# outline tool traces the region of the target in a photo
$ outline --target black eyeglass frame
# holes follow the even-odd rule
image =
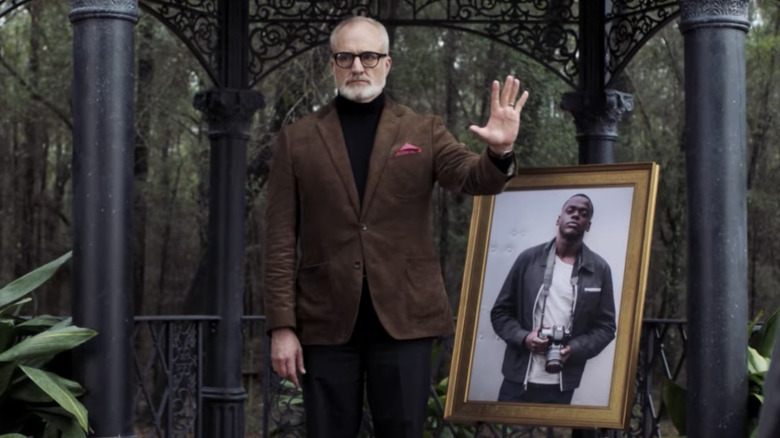
[[[361,63],[364,68],[373,68],[377,66],[382,58],[388,56],[388,53],[382,53],[370,51],[365,51],[357,54],[349,52],[338,52],[333,54],[332,56],[336,65],[341,68],[346,69],[352,68],[355,58],[359,58]],[[350,61],[348,65],[344,66],[339,64],[338,57],[342,55],[346,55],[350,56]],[[364,59],[364,55],[376,55],[376,62],[372,65],[367,65]]]

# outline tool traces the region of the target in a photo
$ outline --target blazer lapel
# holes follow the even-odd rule
[[[378,124],[371,156],[365,194],[362,205],[361,214],[363,215],[367,212],[376,191],[376,189],[391,153],[392,147],[396,140],[400,126],[400,118],[396,111],[396,105],[388,98],[386,98],[386,103]]]
[[[317,125],[320,134],[324,145],[330,156],[335,169],[337,173],[342,181],[351,203],[356,213],[359,213],[359,200],[343,135],[335,106],[332,103],[330,110],[325,112]]]

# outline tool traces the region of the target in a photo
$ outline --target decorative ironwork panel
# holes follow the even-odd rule
[[[640,344],[638,367],[636,377],[636,394],[634,407],[632,411],[628,435],[636,438],[663,437],[661,429],[662,419],[668,418],[663,401],[658,399],[663,387],[665,380],[679,381],[684,370],[687,335],[686,330],[686,322],[682,320],[663,320],[645,319],[643,323]]]
[[[136,321],[133,341],[136,346],[135,357],[135,366],[138,383],[134,397],[136,424],[140,435],[152,438],[183,437],[199,437],[200,433],[202,375],[203,335],[203,323],[208,317],[138,317]]]
[[[214,84],[220,84],[217,75],[218,67],[217,50],[219,27],[217,0],[140,0],[139,5],[144,11],[155,17],[175,34],[188,48],[204,68]]]
[[[611,9],[606,12],[605,26],[607,59],[605,83],[608,89],[610,83],[626,66],[640,48],[659,30],[680,14],[678,0],[613,0]]]

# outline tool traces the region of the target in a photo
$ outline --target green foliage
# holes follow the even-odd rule
[[[443,416],[443,408],[446,403],[446,397],[448,385],[448,378],[446,377],[434,385],[435,393],[430,395],[427,406],[427,414],[424,434],[424,438],[431,438],[435,436],[446,438],[473,438],[475,433],[475,427],[470,425],[457,424],[451,423],[445,423]]]
[[[85,392],[78,383],[60,376],[52,370],[56,356],[81,344],[95,335],[94,331],[73,326],[70,318],[62,320],[49,316],[38,316],[28,320],[20,316],[23,306],[32,300],[27,296],[50,278],[71,256],[71,252],[13,281],[0,290],[0,412],[4,412],[0,420],[0,438],[35,437],[50,438],[83,438],[89,430],[86,408],[76,399]]]
[[[771,361],[770,357],[777,334],[778,324],[780,317],[780,307],[758,328],[757,327],[764,312],[759,312],[758,316],[748,324],[749,335],[747,360],[748,396],[746,402],[747,406],[748,428],[748,436],[753,437],[757,432],[760,409],[764,400],[764,380]],[[664,382],[663,393],[663,400],[670,418],[678,432],[682,434],[686,432],[687,411],[687,392],[685,388],[673,381],[668,379]]]

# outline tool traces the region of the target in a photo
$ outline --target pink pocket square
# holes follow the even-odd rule
[[[411,154],[421,153],[421,148],[419,148],[419,147],[409,143],[405,143],[394,155],[396,157]]]

